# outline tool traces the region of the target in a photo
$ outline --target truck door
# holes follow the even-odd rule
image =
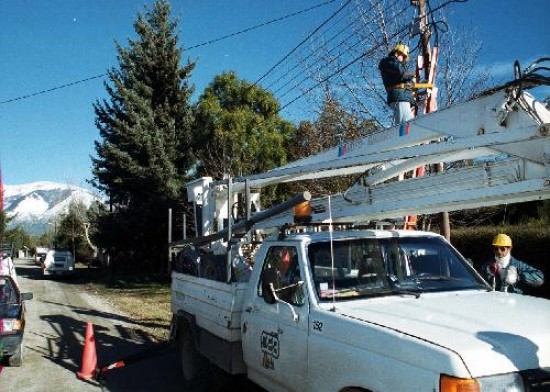
[[[251,296],[245,300],[242,316],[242,334],[244,358],[248,368],[248,377],[263,387],[273,391],[281,390],[302,391],[307,383],[308,343],[308,324],[309,306],[307,298],[307,291],[303,284],[304,280],[298,249],[294,246],[275,245],[267,250],[259,281]],[[270,284],[275,290],[275,296],[270,288]]]

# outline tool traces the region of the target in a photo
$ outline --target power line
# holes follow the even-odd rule
[[[303,83],[308,81],[310,77],[306,75],[292,86],[289,87],[290,84],[304,73],[296,75],[273,92],[275,94],[287,87],[287,89],[277,97],[280,100],[296,88],[299,88]],[[353,42],[349,42],[347,48],[347,52],[344,52],[331,58],[324,66],[327,66],[335,62],[344,56],[348,54],[349,50],[354,48],[362,42],[360,36]],[[357,35],[353,32],[352,32],[326,52],[327,56],[332,54],[335,50],[339,48],[352,38],[353,38]],[[396,5],[401,0],[395,0],[392,4],[388,5],[383,12],[387,11]],[[342,30],[330,39],[327,44],[331,42],[333,39],[338,37],[345,30]],[[377,18],[374,16],[369,20],[364,22],[364,24],[370,24]],[[305,67],[304,72],[310,71],[313,65],[309,64]],[[406,11],[405,7],[395,16],[398,16]],[[375,6],[371,6],[365,13],[370,12]]]
[[[338,0],[329,0],[306,9],[289,14],[280,17],[248,28],[214,39],[192,46],[186,49],[191,50],[200,47],[218,42],[229,38],[249,32],[257,29],[289,18],[312,10],[326,5],[334,2]]]
[[[48,89],[29,94],[25,95],[15,98],[0,102],[0,104],[4,104],[13,102],[29,98],[57,90],[73,86],[82,83],[96,79],[101,78],[106,76],[108,74],[102,74],[91,77],[62,85]]]
[[[339,36],[346,30],[348,29],[350,25],[358,20],[362,15],[358,15],[356,18],[350,21],[350,24],[341,29],[328,40],[323,43],[324,46],[328,45],[330,42]],[[293,67],[286,72],[280,79],[274,81],[266,87],[267,90],[272,89],[272,87],[282,80],[282,78],[288,76],[295,70],[300,66],[300,63],[296,63]],[[298,44],[301,45],[309,38],[320,29],[318,27],[314,32],[307,37],[307,39]],[[280,61],[276,66],[283,62],[283,61],[287,59],[292,52]],[[342,22],[343,18],[335,22],[337,23]],[[274,91],[274,93],[278,92],[282,87]],[[316,42],[312,40],[311,45],[312,45]],[[320,38],[316,40],[320,42]],[[294,79],[299,76],[298,74]],[[346,5],[350,3],[348,2]],[[272,69],[276,67],[274,66]],[[264,76],[268,74],[266,73]]]
[[[364,15],[370,13],[374,8],[376,4],[372,4],[369,9],[360,13],[344,27],[323,43],[323,46],[328,48],[325,56],[330,56],[338,49],[346,45],[348,50],[332,57],[325,66],[335,62],[349,54],[349,50],[354,48],[361,43],[362,38],[357,36],[356,32],[353,31],[338,42],[331,48],[328,47],[331,42],[343,35],[344,32],[352,27],[354,23],[363,18]],[[303,83],[308,81],[310,77],[306,75],[304,77],[304,72],[309,72],[318,62],[310,63],[305,65],[305,69],[294,74],[295,70],[299,69],[301,64],[297,63],[285,74],[279,79],[270,84],[266,89],[271,89],[273,94],[275,95],[286,88],[286,90],[276,97],[279,101],[294,89],[300,87]],[[402,0],[394,0],[391,4],[387,5],[385,9],[381,11],[383,13],[389,10]],[[378,17],[375,15],[369,20],[361,22],[364,25],[369,25]],[[283,84],[273,91],[273,86],[281,82]],[[283,82],[283,78],[291,76],[293,74],[295,75],[285,82]],[[309,54],[303,58],[315,57],[314,54]],[[403,13],[407,9],[403,8],[397,15]],[[295,81],[301,76],[303,76],[299,81]],[[295,82],[291,87],[292,81]]]
[[[304,39],[297,45],[286,55],[273,66],[253,84],[257,84],[263,79],[278,66],[284,61],[301,46],[311,37],[327,23],[331,20],[346,7],[350,4],[352,0],[348,0],[345,4],[336,11],[327,19],[322,23],[315,29]]]
[[[326,55],[330,55],[336,49],[337,49],[345,42],[350,38],[354,37],[355,34],[353,32],[348,35],[341,41],[326,53]],[[273,92],[275,94],[291,84],[291,82],[295,81],[301,74],[299,73],[291,79],[283,84],[283,85]],[[343,52],[342,54],[335,56],[327,65],[337,60],[344,55]],[[327,41],[325,45],[329,43],[334,38],[341,34],[345,30],[341,30],[338,34],[333,37],[328,41]],[[283,97],[291,91],[293,87],[290,87],[290,89],[284,92],[279,98],[279,99]],[[297,87],[305,80],[310,79],[306,74],[305,78],[298,82]],[[360,39],[350,47],[347,49],[351,49],[361,42]],[[296,64],[291,71],[284,76],[289,75],[293,70],[298,68],[300,64]],[[309,71],[313,65],[308,64],[304,70],[305,71]]]
[[[372,54],[377,49],[384,45],[382,42],[373,46],[369,49],[332,73],[316,82],[314,85],[308,88],[296,97],[282,106],[279,110],[280,112],[304,96],[308,94],[313,90],[342,72],[363,58]],[[447,0],[446,2],[442,3],[437,7],[429,10],[428,15],[431,16],[436,12],[452,3],[461,3],[469,1],[467,0]],[[406,29],[410,27],[410,24],[406,24],[386,39],[391,40],[403,33]],[[297,88],[305,81],[309,78],[305,77],[294,87]],[[340,57],[341,55],[329,61],[329,64]],[[394,16],[398,16],[405,11],[404,9]],[[417,22],[421,17],[417,17],[413,22]],[[356,42],[351,48],[358,44]],[[283,94],[285,95],[290,91],[288,91]]]
[[[332,78],[337,75],[341,73],[352,65],[356,63],[363,58],[373,53],[375,49],[380,47],[384,44],[380,43],[373,46],[369,50],[353,59],[345,65],[337,69],[337,70],[325,77],[320,80],[312,86],[283,106],[281,107],[279,111],[282,111],[302,97]],[[407,23],[405,26],[394,33],[388,39],[393,39],[407,29],[409,26]],[[304,81],[302,80],[300,83]]]
[[[327,1],[293,13],[287,14],[272,20],[264,22],[248,28],[214,39],[187,48],[186,50],[190,50],[218,42],[235,36],[243,34],[274,23],[279,22],[284,20],[329,4],[338,0],[327,0]],[[51,88],[32,93],[0,102],[0,104],[5,104],[21,100],[48,93],[53,91],[62,89],[93,80],[109,76],[105,73],[103,74],[94,76],[72,82]]]

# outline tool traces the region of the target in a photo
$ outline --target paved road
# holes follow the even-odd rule
[[[4,367],[0,374],[0,392],[97,391],[183,391],[181,377],[176,364],[176,353],[168,352],[154,358],[110,372],[103,384],[81,381],[75,375],[81,368],[86,322],[93,322],[98,361],[100,365],[112,362],[124,356],[138,352],[154,345],[145,334],[141,333],[139,324],[128,318],[120,315],[99,298],[83,291],[80,279],[66,280],[40,279],[40,267],[34,266],[32,259],[19,259],[15,261],[21,290],[33,292],[35,298],[27,303],[27,322],[23,344],[24,348],[23,367]]]

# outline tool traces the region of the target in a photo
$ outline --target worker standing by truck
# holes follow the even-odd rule
[[[411,105],[415,105],[415,100],[412,91],[408,86],[414,79],[414,73],[406,72],[406,64],[409,58],[409,47],[399,42],[388,55],[380,61],[379,66],[383,83],[387,93],[387,103],[392,109],[394,113],[393,120],[394,125],[414,119]]]
[[[516,293],[522,293],[526,287],[538,287],[542,285],[544,281],[544,277],[543,272],[515,258],[511,255],[512,245],[512,241],[510,237],[504,233],[500,233],[494,237],[492,244],[495,257],[484,263],[481,269],[481,274],[492,286],[494,290]]]

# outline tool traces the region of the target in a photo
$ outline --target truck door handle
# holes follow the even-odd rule
[[[258,309],[254,306],[250,305],[245,308],[245,312],[252,313]]]

